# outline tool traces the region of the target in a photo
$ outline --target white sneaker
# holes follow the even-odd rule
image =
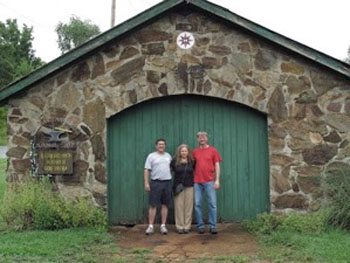
[[[161,225],[160,228],[160,230],[161,234],[165,235],[169,232],[168,231],[165,225]]]
[[[145,232],[146,235],[149,235],[154,233],[154,229],[153,225],[149,225]]]

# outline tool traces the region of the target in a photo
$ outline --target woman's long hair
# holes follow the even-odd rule
[[[188,145],[184,144],[182,144],[178,146],[174,157],[175,161],[175,165],[178,166],[181,164],[181,152],[182,148],[186,148],[188,151],[187,162],[189,163],[193,163],[194,158],[193,160],[192,152]]]

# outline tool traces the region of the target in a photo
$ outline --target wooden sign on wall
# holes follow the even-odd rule
[[[39,163],[38,172],[40,174],[54,174],[52,175],[58,174],[62,175],[63,174],[73,174],[73,151],[65,150],[39,150],[38,157],[39,155],[39,160],[38,165]]]

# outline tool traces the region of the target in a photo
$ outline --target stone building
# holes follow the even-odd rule
[[[172,151],[180,142],[188,142],[191,147],[195,146],[195,131],[204,128],[212,134],[211,141],[223,154],[223,187],[219,195],[219,213],[224,221],[237,220],[265,211],[289,208],[307,210],[317,209],[320,204],[320,182],[322,174],[331,167],[350,168],[350,69],[349,65],[269,30],[209,2],[202,0],[190,1],[166,0],[71,51],[0,91],[0,103],[8,105],[8,181],[15,181],[30,176],[40,151],[57,152],[68,149],[72,154],[72,171],[53,175],[55,185],[62,194],[70,198],[86,197],[107,209],[111,223],[141,222],[144,217],[147,200],[143,191],[142,171],[145,155],[152,149],[155,138],[165,136],[168,141],[168,150]],[[185,111],[180,119],[175,116]],[[241,210],[246,212],[236,216]]]

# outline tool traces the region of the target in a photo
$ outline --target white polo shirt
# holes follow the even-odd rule
[[[171,180],[170,161],[171,163],[172,158],[170,154],[166,152],[162,153],[164,154],[159,154],[158,152],[154,152],[149,154],[146,160],[145,165],[145,169],[148,169],[150,172],[150,176],[151,180]]]

